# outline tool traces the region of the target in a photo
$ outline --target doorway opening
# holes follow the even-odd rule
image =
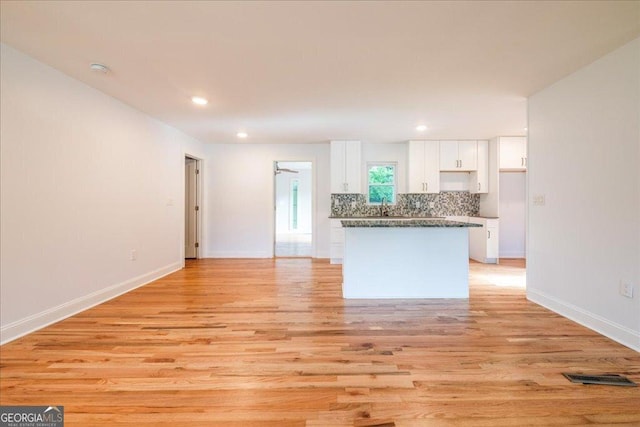
[[[500,215],[499,254],[499,258],[511,258],[526,259],[526,172],[499,172],[499,211]]]
[[[275,228],[274,251],[275,257],[311,257],[313,244],[312,221],[313,196],[312,192],[313,174],[312,161],[276,161],[274,165],[274,177]]]
[[[200,218],[199,212],[200,208],[199,195],[200,160],[185,155],[185,208],[184,255],[185,259],[197,259],[199,256],[199,240]]]

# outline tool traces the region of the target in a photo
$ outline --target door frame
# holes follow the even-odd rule
[[[181,204],[183,207],[181,215],[180,250],[180,256],[183,268],[185,265],[185,251],[186,235],[185,231],[186,219],[186,213],[184,207],[187,195],[186,190],[186,182],[185,178],[186,168],[185,160],[188,158],[196,161],[196,168],[198,171],[196,178],[196,203],[199,208],[196,214],[196,238],[198,245],[196,252],[196,259],[203,259],[203,231],[204,227],[203,220],[203,210],[204,201],[203,197],[204,193],[203,188],[203,159],[184,151],[182,158],[181,191],[182,195]]]
[[[272,227],[271,234],[272,239],[271,252],[271,257],[276,259],[276,233],[277,229],[276,224],[277,218],[276,214],[277,204],[276,181],[276,166],[278,162],[305,163],[311,163],[311,237],[312,241],[310,258],[316,258],[317,253],[316,246],[317,238],[316,207],[317,183],[316,158],[309,159],[304,157],[304,159],[284,160],[286,159],[274,160],[271,168],[272,174],[272,205],[270,210],[272,215],[271,226]]]

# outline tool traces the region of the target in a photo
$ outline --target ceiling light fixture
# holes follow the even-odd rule
[[[191,99],[193,103],[194,103],[198,105],[203,105],[201,106],[208,104],[208,100],[204,98],[196,96],[193,96]]]
[[[249,135],[245,132],[241,131],[237,133],[237,137],[243,139],[247,138],[248,136]]]
[[[102,64],[98,63],[93,63],[91,64],[90,65],[90,69],[94,71],[103,73],[105,74],[109,72],[110,70],[108,67]]]
[[[418,125],[416,128],[417,131],[422,132],[426,130],[427,128],[427,126],[425,125]]]

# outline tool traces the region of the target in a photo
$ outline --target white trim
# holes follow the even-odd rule
[[[263,256],[261,252],[250,252],[248,256],[242,252],[220,252],[208,253],[207,258],[276,258],[276,205],[276,179],[275,170],[278,162],[287,163],[311,163],[311,231],[312,239],[311,258],[316,258],[318,234],[316,215],[317,185],[317,156],[310,157],[312,158],[305,157],[294,160],[273,160],[273,170],[274,174],[271,183],[271,197],[272,203],[267,214],[271,217],[270,224],[270,233],[272,242],[268,256]]]
[[[181,200],[181,204],[183,207],[186,198],[185,177],[185,158],[190,158],[196,160],[196,167],[199,172],[196,178],[197,184],[197,201],[199,208],[197,214],[197,225],[196,236],[199,246],[196,252],[196,259],[205,258],[205,243],[203,238],[205,227],[204,221],[205,219],[203,212],[205,208],[205,202],[204,198],[205,194],[204,188],[205,184],[204,176],[205,164],[203,157],[193,155],[188,151],[182,151],[182,164],[181,185],[180,194],[182,195]],[[182,208],[181,218],[180,241],[180,249],[179,247],[182,268],[186,266],[185,259],[185,220],[186,222],[184,208]]]
[[[273,254],[268,251],[214,251],[206,253],[206,258],[273,258]]]
[[[370,167],[379,166],[391,166],[394,168],[393,185],[392,183],[393,189],[394,200],[392,204],[387,201],[387,206],[395,206],[397,203],[398,195],[399,191],[398,186],[398,161],[367,161],[365,165],[365,173],[366,190],[365,194],[366,198],[366,205],[371,206],[380,206],[382,203],[369,203],[370,196],[369,192],[370,188],[369,175],[369,171]]]
[[[500,252],[499,255],[500,258],[516,258],[525,259],[527,255],[523,252],[519,251],[516,251],[512,252]]]
[[[614,322],[569,303],[560,300],[543,292],[527,288],[527,299],[592,330],[636,351],[640,352],[640,332],[636,331]]]
[[[0,329],[0,344],[4,344],[74,315],[105,302],[181,269],[181,262],[176,262],[166,266],[111,286],[92,293],[72,300],[27,317],[2,326]]]

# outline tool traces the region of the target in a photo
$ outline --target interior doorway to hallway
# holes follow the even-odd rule
[[[185,222],[184,255],[185,259],[194,259],[198,258],[199,244],[199,230],[200,226],[199,215],[199,179],[200,169],[199,160],[185,155]]]
[[[312,184],[313,170],[312,162],[306,161],[276,161],[274,165],[275,186],[274,184],[275,223],[274,253],[276,257],[311,257],[313,244],[312,210],[313,204]]]

